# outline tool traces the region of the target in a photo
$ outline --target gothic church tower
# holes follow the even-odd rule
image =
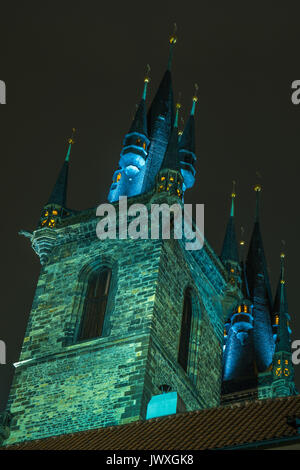
[[[170,53],[167,68],[147,112],[147,93],[150,79],[148,69],[141,100],[130,128],[124,139],[118,166],[108,193],[107,210],[113,215],[105,216],[95,208],[81,211],[69,209],[66,202],[69,164],[74,138],[74,131],[68,142],[67,156],[35,230],[21,233],[30,239],[33,250],[40,257],[41,269],[19,360],[15,365],[15,373],[0,434],[6,437],[5,445],[57,435],[122,424],[177,412],[204,409],[243,400],[296,394],[291,361],[290,333],[283,260],[277,292],[273,303],[260,229],[259,208],[260,186],[256,186],[257,203],[255,221],[246,262],[241,261],[235,231],[235,190],[231,197],[231,208],[221,256],[217,255],[205,239],[202,249],[187,250],[184,238],[176,237],[174,213],[171,223],[172,236],[164,237],[163,230],[159,230],[159,237],[152,237],[148,217],[154,204],[174,205],[182,215],[184,193],[195,183],[195,116],[197,97],[195,92],[186,126],[180,138],[178,130],[180,103],[174,105],[171,64],[176,38],[174,34],[170,39]],[[128,227],[137,211],[146,213],[143,225],[139,224],[139,237],[127,236]],[[115,221],[115,237],[97,236],[98,225]]]
[[[6,444],[142,420],[148,417],[154,397],[158,397],[161,411],[171,395],[176,397],[174,412],[212,407],[220,405],[224,309],[232,306],[232,298],[238,297],[238,289],[227,299],[228,276],[222,262],[205,240],[202,250],[186,251],[183,239],[142,238],[134,239],[124,236],[124,220],[119,221],[120,197],[127,196],[128,211],[135,204],[144,205],[148,210],[153,201],[182,205],[183,192],[193,185],[195,178],[195,143],[194,116],[197,97],[193,98],[191,113],[180,141],[178,137],[178,104],[174,113],[171,62],[176,36],[170,38],[170,56],[167,69],[147,113],[146,96],[149,77],[145,79],[142,98],[129,131],[125,137],[118,169],[114,175],[108,198],[116,212],[117,239],[98,239],[96,229],[99,220],[94,209],[83,211],[69,210],[66,204],[67,176],[73,136],[69,141],[68,153],[51,196],[43,209],[39,224],[32,233],[24,232],[41,261],[41,270],[28,323],[6,410],[12,415],[11,432]]]

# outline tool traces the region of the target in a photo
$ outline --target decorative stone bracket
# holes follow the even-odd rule
[[[41,264],[44,265],[49,261],[50,255],[55,244],[57,239],[57,235],[56,231],[50,228],[42,228],[33,232],[33,233],[22,230],[18,233],[30,239],[32,248],[36,253],[39,256]]]

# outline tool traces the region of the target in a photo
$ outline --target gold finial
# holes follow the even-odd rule
[[[178,132],[178,134],[180,137],[183,133],[184,125],[184,118],[181,116],[180,120],[181,126]]]
[[[177,29],[177,25],[175,22],[174,25],[173,33],[170,37],[169,39],[169,43],[172,45],[175,45],[177,41],[177,37],[176,35]]]
[[[262,190],[262,187],[259,183],[254,186],[254,191],[259,192]],[[256,176],[258,179],[262,179],[262,176],[260,172],[258,171],[256,171]]]
[[[75,142],[74,137],[74,133],[75,135],[76,129],[74,128],[72,128],[72,134],[70,138],[68,139],[68,143],[70,144],[74,144]]]
[[[70,162],[69,161],[71,150],[72,145],[75,143],[74,136],[76,129],[74,128],[72,128],[72,132],[71,136],[67,141],[69,145],[68,146],[67,154],[65,160],[66,162]]]
[[[193,116],[195,114],[195,110],[196,104],[198,100],[198,96],[197,95],[199,87],[198,86],[196,82],[195,85],[195,90],[192,100],[192,104],[191,115]]]
[[[178,127],[178,121],[179,111],[181,107],[180,99],[181,95],[181,94],[179,91],[178,98],[176,105],[176,112],[174,124],[174,127]]]
[[[176,104],[176,109],[178,109],[178,111],[181,107],[181,92],[178,92],[178,98]]]
[[[258,184],[254,186],[254,191],[256,192],[260,192],[262,189],[261,185]]]
[[[282,259],[282,262],[285,257],[285,255],[284,251],[286,243],[285,240],[281,240],[282,250],[280,254],[280,258]]]
[[[150,81],[150,74],[151,68],[149,64],[147,64],[146,69],[146,74],[144,80],[145,83],[149,83]]]
[[[259,192],[262,190],[262,187],[259,183],[254,186],[254,191]],[[256,177],[259,179],[263,178],[262,177],[261,173],[258,171],[256,171]]]
[[[243,238],[244,236],[244,228],[242,225],[240,229],[241,233],[241,236],[240,245],[243,246],[245,245],[245,242]]]
[[[198,93],[199,87],[197,83],[195,83],[194,87],[195,85],[195,88],[194,95],[192,99],[195,103],[196,102],[198,101]]]
[[[236,197],[236,193],[235,189],[236,185],[236,181],[234,179],[232,182],[233,185],[232,190],[231,197],[234,198]]]
[[[280,254],[281,266],[281,284],[285,284],[284,275],[284,264],[285,254],[283,250]],[[281,240],[282,248],[282,250],[285,248],[285,240]]]

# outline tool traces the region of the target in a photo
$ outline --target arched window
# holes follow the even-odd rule
[[[179,348],[178,361],[185,371],[187,371],[190,345],[190,341],[192,321],[192,302],[191,291],[188,287],[185,292],[184,301],[182,320],[181,327],[180,339]]]
[[[111,268],[103,268],[96,271],[91,274],[88,280],[82,318],[80,326],[78,340],[90,339],[102,336],[103,325],[105,316],[111,278]]]

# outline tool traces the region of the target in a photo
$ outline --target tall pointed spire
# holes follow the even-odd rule
[[[146,75],[144,79],[144,84],[142,96],[141,100],[137,109],[132,123],[128,134],[137,133],[141,134],[147,137],[148,135],[147,127],[146,106],[145,102],[147,93],[147,87],[150,80],[149,74],[150,72],[150,67],[147,63],[147,70]]]
[[[266,261],[260,229],[259,214],[259,207],[261,186],[257,184],[254,188],[256,195],[256,202],[255,221],[246,262],[246,272],[250,296],[253,306],[253,316],[254,320],[253,329],[256,364],[259,372],[263,372],[271,365],[274,352],[274,345],[271,321],[271,292],[268,274]]]
[[[181,165],[182,174],[184,178],[184,190],[190,188],[194,185],[196,172],[195,167],[196,160],[195,149],[195,122],[194,117],[196,104],[198,100],[197,93],[199,85],[195,84],[195,92],[192,99],[192,106],[190,114],[183,132],[180,138],[179,145],[179,153]]]
[[[250,299],[250,296],[248,284],[246,273],[246,267],[244,257],[245,246],[244,233],[244,228],[242,225],[240,229],[241,231],[241,239],[239,243],[240,247],[240,256],[239,256],[241,260],[240,264],[241,266],[241,289],[243,293],[244,298],[246,299]]]
[[[173,126],[174,118],[173,91],[172,87],[171,70],[174,48],[177,42],[177,38],[176,34],[177,26],[174,25],[174,34],[170,36],[169,43],[169,48],[170,46],[169,55],[167,69],[162,79],[148,112],[148,124],[149,134],[152,136],[155,131],[155,124],[158,119],[161,119],[165,122],[167,135],[166,136],[167,140],[168,140]]]
[[[118,169],[114,172],[113,179],[108,196],[109,202],[114,202],[119,200],[120,196],[133,196],[140,194],[144,178],[145,170],[145,164],[148,153],[150,141],[148,137],[146,109],[146,104],[147,88],[150,81],[150,67],[148,63],[146,72],[141,100],[138,106],[129,131],[125,136],[123,142],[123,146],[121,151]]]
[[[68,177],[69,163],[72,145],[76,142],[74,140],[75,128],[73,128],[71,137],[68,140],[68,146],[66,156],[58,177],[48,200],[47,205],[54,204],[59,206],[64,207],[66,203],[66,197]]]
[[[272,397],[281,396],[297,395],[298,393],[295,386],[294,379],[294,371],[293,367],[291,346],[288,309],[286,293],[284,265],[285,254],[281,253],[280,257],[281,263],[279,280],[274,304],[275,324],[275,350],[273,360],[273,372]]]
[[[233,181],[233,190],[231,194],[231,202],[230,215],[223,244],[221,255],[221,259],[224,264],[230,262],[234,262],[239,263],[239,258],[235,227],[234,218],[234,201],[236,196],[235,187],[235,181]]]
[[[276,291],[275,296],[273,309],[274,313],[280,313],[283,308],[283,312],[288,312],[288,305],[287,301],[285,284],[284,275],[284,264],[285,254],[281,252],[280,259],[280,273]]]
[[[275,324],[278,324],[277,332],[276,345],[275,349],[277,353],[279,351],[291,352],[290,343],[290,337],[288,327],[288,308],[286,292],[284,270],[284,264],[285,254],[281,253],[280,257],[281,263],[280,272],[280,276],[275,297],[274,307],[275,319]]]
[[[68,140],[68,146],[66,155],[65,160],[63,164],[55,184],[48,200],[46,204],[43,209],[39,224],[42,227],[47,227],[54,228],[59,220],[66,215],[66,211],[64,210],[66,206],[66,198],[68,178],[69,162],[71,151],[72,146],[75,142],[74,137],[75,132],[75,128],[73,128],[71,137]]]
[[[260,212],[260,195],[262,188],[258,183],[254,188],[256,195],[256,199],[255,220],[246,263],[247,267],[247,275],[249,288],[251,296],[253,296],[256,283],[257,285],[258,278],[263,279],[266,292],[261,294],[267,297],[269,307],[271,307],[271,291],[266,261],[260,227],[259,210]]]
[[[196,104],[198,100],[197,94],[198,86],[199,85],[195,84],[195,91],[194,95],[192,99],[192,106],[190,114],[185,127],[181,138],[179,148],[183,150],[187,151],[195,155],[195,121],[194,119]]]

